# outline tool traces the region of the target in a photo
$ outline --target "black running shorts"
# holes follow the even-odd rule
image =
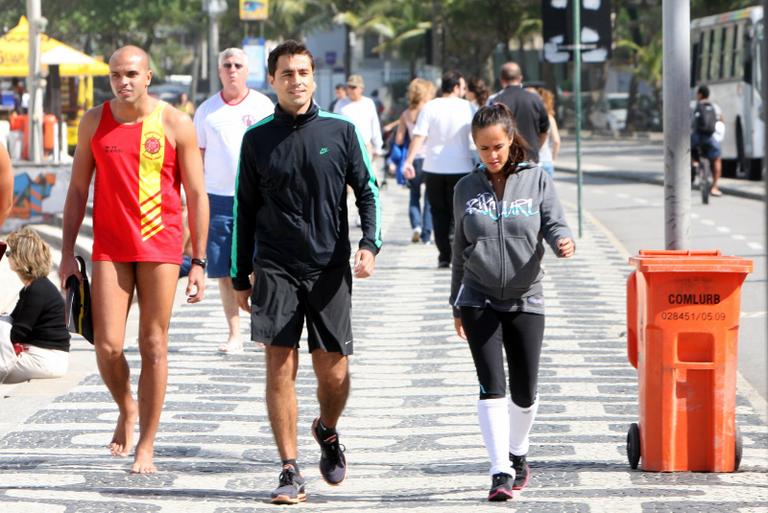
[[[309,351],[317,349],[349,355],[353,354],[353,341],[351,325],[351,297],[352,279],[349,265],[327,269],[320,273],[298,279],[286,271],[272,267],[260,267],[255,270],[255,279],[251,300],[251,339],[257,342],[284,347],[298,347],[306,317]]]

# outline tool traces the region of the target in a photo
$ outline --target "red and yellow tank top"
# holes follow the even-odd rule
[[[103,104],[100,122],[90,144],[96,165],[93,210],[93,259],[120,262],[148,262],[181,263],[183,235],[180,194],[180,174],[176,159],[176,151],[165,136],[162,118],[165,102],[159,101],[152,113],[139,124],[119,124],[112,115],[109,102]]]

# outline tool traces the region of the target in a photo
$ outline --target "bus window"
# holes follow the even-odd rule
[[[742,40],[743,42],[742,54],[743,58],[743,81],[751,85],[753,76],[752,71],[752,66],[753,62],[752,55],[753,50],[749,30],[745,27]]]
[[[738,81],[742,76],[742,68],[738,64],[742,58],[743,29],[745,25],[739,24],[734,26],[733,35],[732,55],[731,64],[731,76]]]
[[[721,77],[721,64],[722,42],[722,31],[717,29],[712,31],[712,40],[710,50],[710,69],[709,80],[719,80]]]
[[[705,43],[705,32],[698,32],[697,39],[698,39],[694,45],[694,64],[696,67],[692,75],[692,79],[694,82],[691,86],[703,81],[705,69],[705,58],[706,54]]]
[[[754,66],[754,90],[758,95],[762,95],[762,63],[763,59],[762,54],[763,50],[762,45],[763,47],[764,27],[762,19],[755,25],[755,35],[754,56],[753,60]]]
[[[704,68],[706,71],[703,78],[705,81],[712,78],[712,48],[713,42],[715,38],[715,32],[712,30],[706,32],[707,35],[704,39],[704,50],[703,54],[704,62]]]
[[[733,77],[733,68],[732,64],[733,48],[733,35],[735,31],[735,25],[731,25],[723,28],[723,42],[724,40],[722,56],[722,76],[729,79]]]
[[[700,73],[701,65],[701,47],[699,41],[694,41],[692,45],[691,52],[691,59],[690,82],[690,86],[692,89],[696,85]]]

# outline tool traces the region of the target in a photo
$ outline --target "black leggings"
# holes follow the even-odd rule
[[[518,406],[524,408],[531,406],[536,398],[539,363],[545,323],[543,315],[519,312],[498,312],[489,307],[485,308],[461,307],[461,319],[475,365],[480,386],[480,399],[503,398],[506,394],[505,374],[503,362],[502,345],[506,354],[509,371],[509,384],[512,401]]]

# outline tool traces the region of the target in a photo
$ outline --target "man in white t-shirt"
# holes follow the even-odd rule
[[[244,351],[240,333],[238,304],[229,274],[232,238],[234,193],[242,138],[248,128],[274,112],[274,106],[268,97],[247,87],[248,63],[246,52],[239,48],[228,48],[219,54],[218,71],[222,86],[221,90],[201,104],[194,116],[198,144],[204,160],[205,183],[210,205],[210,221],[207,248],[207,271],[209,277],[218,279],[220,295],[229,329],[228,340],[219,346],[219,351],[232,354]]]
[[[349,75],[346,85],[347,96],[335,103],[334,112],[348,117],[359,131],[367,147],[369,156],[372,162],[377,153],[382,152],[383,142],[380,123],[375,103],[371,98],[363,96],[364,88],[364,82],[361,75]]]
[[[419,113],[413,132],[414,136],[411,142],[404,166],[404,171],[406,178],[414,175],[413,160],[423,146],[425,157],[423,168],[426,186],[426,193],[429,200],[432,214],[434,240],[439,253],[438,260],[438,268],[449,268],[451,260],[451,239],[453,220],[453,191],[457,182],[473,169],[472,152],[474,145],[471,139],[472,106],[469,101],[463,99],[466,91],[466,83],[464,78],[459,72],[450,71],[443,74],[441,87],[442,97],[429,101]]]

